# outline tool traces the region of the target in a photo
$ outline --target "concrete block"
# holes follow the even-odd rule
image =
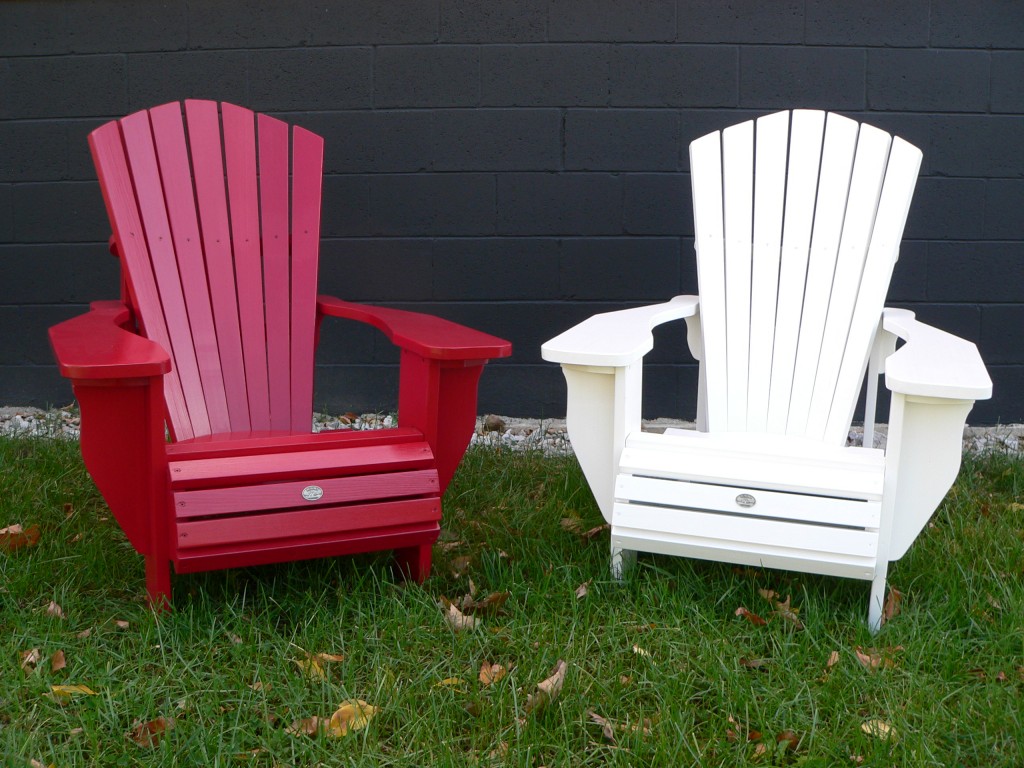
[[[230,3],[190,3],[188,9],[188,44],[190,48],[212,49],[217,48],[243,48],[254,49],[305,45],[309,39],[309,23],[308,0],[299,0],[295,2],[280,2],[276,0],[252,0],[240,2]]]
[[[733,2],[718,2],[710,3],[703,0],[680,0],[678,4],[677,41],[721,44],[724,43],[790,44],[803,42],[805,21],[804,0],[779,0],[767,3],[754,0],[740,0]]]
[[[836,110],[864,109],[865,105],[864,90],[866,58],[864,50],[833,48],[814,48],[749,46],[740,48],[740,93],[739,106],[747,108],[791,108],[795,106]]]
[[[923,47],[928,45],[930,6],[929,0],[866,0],[855,3],[837,3],[826,0],[808,0],[806,8],[805,35],[803,42],[810,45]]]
[[[929,300],[940,302],[964,301],[981,303],[998,302],[1020,303],[1021,297],[1020,285],[1024,285],[1024,246],[1018,242],[933,242],[928,244],[927,296]]]
[[[573,110],[566,111],[565,126],[565,169],[570,170],[646,171],[662,170],[675,171],[680,165],[679,117],[675,111],[627,109]]]
[[[554,174],[532,173],[508,173],[497,175],[497,228],[499,234],[520,236],[527,235],[555,235],[578,236],[615,235],[621,233],[621,205],[622,183],[620,176],[600,173],[570,173]]]
[[[388,238],[371,240],[361,239],[339,239],[325,240],[321,249],[319,291],[354,301],[381,303],[400,301],[428,301],[432,299],[432,268],[433,252],[431,239]]]
[[[121,0],[78,0],[65,4],[69,50],[76,53],[100,53],[146,51],[172,51],[183,50],[187,47],[189,27],[186,10],[186,0],[134,0],[128,4]]]
[[[0,333],[0,366],[18,365],[23,366],[49,365],[55,368],[53,355],[47,343],[39,344],[38,340],[47,338],[47,331],[49,327],[80,313],[83,308],[73,305],[2,305],[0,309],[0,327],[7,329],[18,329],[17,333]]]
[[[88,144],[88,134],[106,122],[107,118],[92,118],[88,119],[75,119],[64,121],[67,134],[68,153],[67,158],[67,178],[71,180],[95,181],[97,177]]]
[[[13,194],[13,184],[8,184],[0,183],[0,242],[10,242],[14,240],[14,217]]]
[[[624,177],[624,201],[623,228],[626,233],[632,235],[684,235],[693,237],[693,220],[691,194],[691,184],[689,175],[680,173],[663,174],[629,174]]]
[[[56,117],[61,118],[102,115],[122,115],[128,111],[126,57],[119,54],[115,55],[35,57],[9,59],[9,80],[4,98],[9,116],[22,119]]]
[[[434,110],[428,138],[434,142],[423,158],[431,160],[433,169],[439,171],[463,171],[558,170],[562,167],[562,114],[559,109],[510,109]]]
[[[392,111],[388,110],[357,110],[333,112],[290,113],[287,119],[323,137],[325,141],[325,173],[410,172],[431,170],[433,161],[435,111],[431,110]]]
[[[546,40],[547,16],[547,0],[505,0],[499,4],[486,0],[441,0],[440,15],[440,40],[447,42],[499,43],[528,42],[540,42]]]
[[[552,300],[559,297],[559,242],[556,238],[534,237],[480,238],[437,239],[433,241],[432,294],[437,301],[461,301],[470,298],[477,301],[531,301]]]
[[[941,178],[923,178],[918,181],[904,233],[904,239],[945,240],[969,240],[982,239],[984,235],[986,207],[986,184],[985,180]]]
[[[10,241],[19,243],[88,242],[106,242],[110,234],[110,227],[99,188],[95,183],[62,181],[25,184],[18,185],[14,201],[14,231]]]
[[[931,298],[927,292],[929,264],[928,255],[928,242],[920,240],[904,240],[900,246],[899,258],[895,266],[893,275],[886,298],[887,303],[896,302],[923,301]]]
[[[929,150],[931,172],[938,175],[997,178],[1021,178],[1024,174],[1024,116],[998,116],[930,115],[932,132]]]
[[[966,48],[1020,48],[1024,35],[1024,15],[1019,4],[1013,0],[993,0],[989,2],[965,2],[961,0],[933,0],[931,4],[930,23],[930,42],[932,46]]]
[[[0,49],[4,56],[47,55],[57,55],[69,52],[68,29],[68,19],[65,3],[53,2],[46,3],[32,2],[2,2],[0,6]]]
[[[676,0],[636,0],[626,3],[615,0],[593,0],[583,4],[575,0],[551,0],[548,7],[548,39],[552,41],[637,41],[642,42],[671,41],[675,38],[676,24]]]
[[[561,243],[561,250],[559,275],[562,298],[569,300],[651,302],[667,300],[679,292],[680,266],[679,242],[677,238],[587,238],[564,239]]]
[[[54,120],[36,121],[0,121],[0,182],[21,181],[47,181],[68,178],[68,135],[66,122]]]
[[[738,99],[738,49],[731,46],[629,45],[616,45],[611,49],[610,70],[609,103],[613,106],[694,107],[736,106]]]
[[[481,103],[486,106],[599,106],[608,102],[608,74],[609,46],[598,44],[566,45],[525,45],[487,45],[481,49]]]
[[[371,177],[371,217],[374,235],[389,237],[432,236],[468,236],[493,234],[495,230],[495,176],[487,174],[451,173],[447,174],[378,175]]]
[[[411,45],[407,46],[384,46],[377,49],[373,69],[373,101],[375,107],[466,107],[478,105],[480,98],[480,74],[479,47],[463,45]]]
[[[250,54],[245,51],[191,51],[174,53],[153,53],[133,54],[128,57],[129,85],[129,111],[134,111],[185,98],[206,99],[225,101],[242,106],[250,106],[248,87],[248,63]]]
[[[289,49],[281,50],[264,49],[250,53],[249,76],[250,107],[260,111],[289,110],[303,110],[318,104],[328,104],[332,109],[367,108],[371,106],[372,82],[372,49],[368,47],[348,47],[342,48]]]
[[[0,282],[0,305],[30,304],[74,304],[85,305],[92,301],[119,298],[120,289],[118,260],[110,254],[105,244],[60,244],[47,243],[30,245],[12,244],[0,244],[0,270],[5,276]]]
[[[1021,213],[1024,209],[1024,179],[995,179],[984,182],[984,239],[1011,240],[1024,240],[1024,217]]]
[[[438,40],[438,0],[392,0],[368,3],[364,0],[313,0],[310,4],[310,42],[315,45],[375,45],[429,43]]]
[[[367,236],[372,233],[372,227],[370,211],[370,176],[354,175],[325,175],[323,182],[323,197],[321,219],[321,233],[324,238],[339,237],[356,237]]]
[[[979,51],[869,49],[867,53],[867,106],[873,110],[964,112],[987,111],[989,100],[989,54]]]
[[[993,112],[1024,113],[1024,52],[1015,51],[1011,52],[1000,51],[992,53],[991,88],[991,108]]]

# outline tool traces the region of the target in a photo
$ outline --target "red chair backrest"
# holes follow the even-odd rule
[[[163,345],[172,357],[172,372],[164,378],[169,426],[175,439],[246,430],[310,430],[312,408],[313,360],[323,156],[323,139],[309,131],[228,103],[193,100],[166,104],[105,124],[91,133],[89,140],[130,296],[142,333]]]

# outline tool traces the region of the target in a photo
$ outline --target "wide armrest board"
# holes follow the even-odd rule
[[[122,328],[122,324],[129,319],[129,311],[120,301],[93,302],[88,313],[70,319],[52,327],[48,334],[62,375],[73,380],[94,380],[151,377],[167,374],[171,367],[169,355],[159,344]]]
[[[328,296],[320,295],[317,304],[319,313],[326,316],[338,317],[368,323],[379,329],[397,346],[427,358],[441,360],[483,360],[511,356],[511,343],[502,339],[431,315],[402,310],[352,303]]]

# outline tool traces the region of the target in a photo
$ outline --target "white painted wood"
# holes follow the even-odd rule
[[[917,149],[874,128],[813,110],[775,114],[697,139],[690,151],[700,297],[678,297],[664,304],[595,316],[544,344],[543,358],[562,363],[568,387],[567,430],[611,533],[612,574],[620,577],[640,551],[798,570],[871,581],[869,627],[880,627],[888,563],[904,555],[948,490],[959,468],[961,431],[974,400],[991,396],[991,382],[975,346],[916,321],[911,311],[882,309],[922,156]],[[686,319],[688,347],[699,362],[698,430],[673,430],[655,434],[641,432],[642,358],[653,347],[652,327],[674,319]],[[870,446],[878,376],[892,392],[886,451],[844,445],[866,369],[869,375],[865,433]],[[754,507],[736,504],[741,493],[754,497]]]
[[[778,304],[767,427],[768,432],[782,434],[786,432],[803,301],[823,136],[824,112],[794,109],[792,116],[783,236],[779,282]]]
[[[851,176],[859,129],[855,121],[829,113],[826,123],[805,290],[801,317],[787,427],[788,434],[805,435],[807,420],[823,350],[822,341],[833,298],[833,287],[841,240],[846,232],[844,224],[848,200],[851,196]],[[836,285],[837,293],[843,293],[843,286]]]
[[[747,430],[760,432],[766,430],[775,335],[784,201],[785,197],[789,131],[789,112],[780,112],[757,119],[756,124],[756,138],[754,184],[754,209],[750,335],[749,390],[747,402]]]
[[[752,241],[753,230],[754,122],[748,121],[727,129],[722,133],[725,252],[725,283],[728,420],[727,429],[737,431],[747,429],[747,402],[750,349]]]
[[[790,493],[781,493],[755,488],[715,485],[694,482],[670,480],[624,474],[618,474],[615,487],[615,502],[622,502],[720,512],[742,516],[779,519],[864,529],[879,528],[880,502],[806,496]],[[754,506],[742,507],[736,500],[741,496],[748,496],[754,500]]]
[[[701,319],[704,342],[703,376],[707,393],[706,418],[708,429],[726,429],[728,424],[727,348],[725,290],[725,260],[721,143],[720,133],[715,132],[694,141],[689,147],[699,291],[704,304]]]

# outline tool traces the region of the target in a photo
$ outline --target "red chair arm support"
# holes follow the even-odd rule
[[[371,324],[383,332],[396,346],[426,358],[438,360],[482,360],[511,356],[511,343],[499,338],[434,316],[401,310],[352,303],[321,294],[318,298],[318,315],[350,319]]]
[[[73,380],[121,379],[160,376],[168,372],[171,367],[169,355],[161,346],[122,327],[131,317],[129,310],[119,301],[92,302],[89,312],[60,323],[49,330],[49,338],[62,375]]]

